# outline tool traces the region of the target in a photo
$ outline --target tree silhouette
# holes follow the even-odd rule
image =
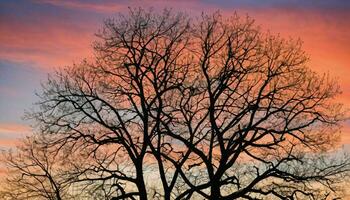
[[[308,68],[308,57],[302,49],[300,40],[287,40],[262,32],[249,17],[241,18],[235,14],[230,17],[222,17],[219,13],[205,14],[193,20],[185,14],[164,10],[160,15],[141,9],[130,9],[130,13],[106,21],[103,29],[97,34],[99,38],[94,45],[95,58],[63,69],[52,75],[44,85],[41,100],[34,111],[27,115],[38,123],[38,132],[51,139],[40,141],[50,152],[66,156],[68,165],[62,178],[81,190],[100,189],[102,198],[119,199],[324,199],[336,197],[339,184],[347,174],[349,167],[349,159],[334,150],[338,141],[338,125],[344,118],[344,108],[333,100],[340,93],[337,83],[327,75],[320,76]],[[78,160],[71,159],[72,154]]]
[[[2,185],[5,189],[1,195],[1,199],[38,199],[42,198],[47,199],[54,199],[61,200],[64,195],[65,197],[65,191],[69,184],[68,180],[64,180],[64,176],[58,177],[56,171],[60,163],[59,159],[54,162],[55,158],[52,153],[48,152],[48,148],[43,148],[35,142],[34,138],[27,138],[23,140],[21,145],[17,147],[16,152],[10,152],[5,155],[5,160],[10,169],[6,185]]]

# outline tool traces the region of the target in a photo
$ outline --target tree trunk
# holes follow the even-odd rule
[[[146,186],[144,180],[143,172],[142,161],[141,163],[136,165],[137,181],[137,185],[138,191],[140,195],[140,200],[147,200],[147,195]]]
[[[213,181],[212,184],[211,188],[211,192],[210,199],[212,199],[219,200],[221,197],[221,193],[219,183],[217,181]]]

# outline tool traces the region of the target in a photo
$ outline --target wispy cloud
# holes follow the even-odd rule
[[[61,0],[60,0],[34,0],[34,2],[38,3],[54,5],[54,6],[58,6],[71,9],[79,9],[91,11],[102,12],[115,12],[120,11],[120,10],[125,8],[124,5],[119,4],[115,2],[103,2],[95,3],[84,1]]]
[[[0,123],[0,134],[9,134],[14,135],[12,134],[19,135],[26,135],[31,133],[31,128],[28,126],[20,124],[12,123]]]
[[[72,21],[66,24],[64,19],[55,18],[29,21],[29,22],[17,19],[7,18],[5,16],[0,19],[1,24],[0,35],[0,59],[13,61],[16,62],[24,62],[33,63],[39,66],[52,68],[54,66],[71,64],[73,60],[78,60],[88,55],[91,49],[90,45],[93,38],[93,33],[97,31],[94,24],[83,24],[78,21]],[[38,18],[35,16],[30,16],[33,18]]]

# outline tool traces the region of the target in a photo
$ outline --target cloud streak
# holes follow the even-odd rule
[[[56,6],[58,6],[70,9],[80,9],[85,10],[105,13],[106,12],[116,12],[121,10],[125,8],[124,5],[119,4],[114,2],[94,3],[85,1],[84,2],[65,0],[59,0],[61,1],[53,0],[36,0],[33,2],[44,4],[48,4]]]
[[[86,25],[83,27],[78,22],[69,24],[64,23],[57,19],[45,20],[38,22],[27,23],[16,19],[2,18],[0,21],[3,27],[0,30],[0,59],[18,62],[24,62],[35,63],[40,66],[47,66],[52,67],[55,65],[66,65],[71,62],[87,55],[89,55],[90,49],[90,43],[92,39],[94,31],[91,30],[90,25]]]
[[[20,124],[10,123],[0,123],[0,134],[16,135],[17,136],[22,135],[26,135],[31,133],[31,128],[28,126]]]

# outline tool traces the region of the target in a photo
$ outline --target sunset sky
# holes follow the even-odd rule
[[[136,7],[140,6],[146,8],[152,7],[156,10],[166,7],[181,11],[186,11],[191,15],[196,15],[202,12],[209,12],[220,10],[223,15],[228,15],[236,11],[243,16],[247,14],[256,20],[256,24],[261,25],[262,29],[286,38],[300,38],[304,43],[304,49],[310,56],[310,68],[321,73],[328,73],[339,80],[343,94],[339,99],[350,109],[350,1],[342,0],[240,0],[209,0],[147,1],[97,1],[87,0],[83,1],[65,0],[0,0],[0,148],[2,149],[13,146],[18,138],[30,133],[30,122],[22,120],[24,111],[30,109],[36,100],[35,91],[40,91],[40,83],[46,80],[47,74],[57,68],[77,62],[84,58],[91,56],[91,44],[95,38],[94,34],[101,28],[104,19],[115,16],[119,12],[127,12],[128,7]],[[350,144],[350,122],[346,122],[342,132],[343,144]]]

